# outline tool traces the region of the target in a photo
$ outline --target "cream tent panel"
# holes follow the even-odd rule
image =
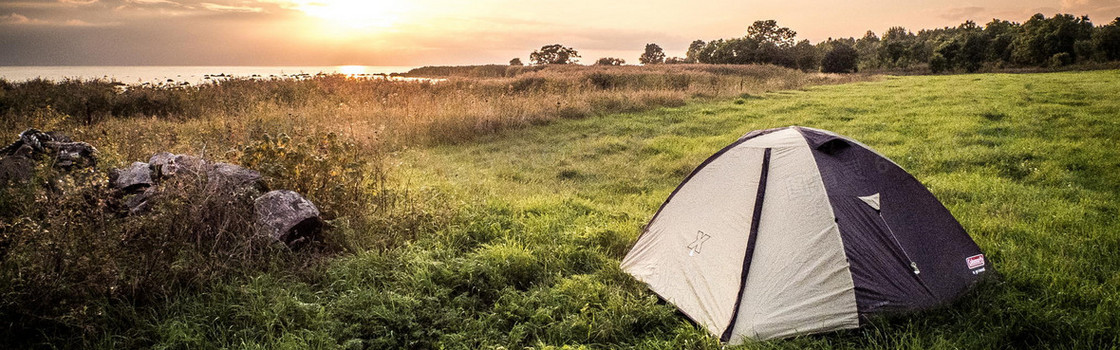
[[[853,284],[840,235],[823,183],[808,145],[802,140],[800,146],[776,148],[772,149],[766,190],[756,242],[741,303],[730,343],[741,343],[745,337],[762,340],[799,334],[858,327],[858,314]]]
[[[714,333],[722,332],[729,324],[740,289],[741,273],[761,167],[764,149],[740,146],[729,149],[711,160],[680,186],[649,225],[634,247],[622,262],[622,268],[640,280],[695,321]]]

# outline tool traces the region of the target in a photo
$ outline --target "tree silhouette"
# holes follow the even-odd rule
[[[760,20],[753,23],[747,30],[747,38],[754,39],[761,45],[772,44],[781,48],[789,48],[795,45],[795,40],[796,32],[786,27],[779,27],[775,20]]]
[[[580,56],[576,50],[572,48],[563,46],[559,44],[545,45],[540,50],[530,53],[530,61],[534,64],[542,65],[545,64],[566,64],[575,63]]]
[[[690,45],[686,54],[686,63],[695,63],[699,62],[699,55],[706,45],[706,43],[702,40],[694,40]]]
[[[836,43],[832,45],[832,49],[826,53],[821,63],[821,68],[823,72],[830,73],[839,73],[854,72],[857,70],[858,58],[858,53],[855,49],[848,45],[843,43]]]
[[[652,43],[646,44],[644,53],[639,58],[640,63],[645,64],[660,64],[664,62],[666,56],[663,51],[663,50],[659,45]]]
[[[608,57],[599,58],[596,62],[596,65],[615,66],[619,66],[625,64],[625,60],[620,58]]]
[[[523,66],[523,65],[522,61],[518,58],[515,57],[509,61],[509,65],[512,66]]]

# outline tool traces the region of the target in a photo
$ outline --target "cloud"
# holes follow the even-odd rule
[[[95,3],[99,1],[100,0],[58,0],[60,3],[78,5],[87,5]]]
[[[166,5],[181,6],[183,5],[175,1],[165,0],[126,0],[125,2],[132,4],[141,5]]]
[[[972,6],[968,7],[964,7],[950,8],[939,15],[939,17],[948,20],[962,20],[973,19],[979,14],[985,12],[985,8],[981,7]]]
[[[77,19],[71,19],[62,22],[57,25],[69,27],[99,27],[116,26],[122,23],[118,22],[93,23]]]
[[[0,24],[25,25],[39,24],[43,24],[46,22],[39,20],[30,18],[26,16],[16,13],[12,13],[8,15],[0,15]]]
[[[1074,15],[1080,15],[1088,13],[1099,13],[1120,10],[1120,1],[1114,0],[1061,0],[1061,10],[1068,12],[1075,12]]]
[[[208,10],[222,12],[254,13],[258,13],[263,11],[263,9],[258,7],[241,6],[237,6],[223,5],[211,3],[200,3],[199,5]]]
[[[68,27],[93,27],[114,26],[119,24],[118,22],[100,23],[92,23],[77,19],[61,20],[54,21],[32,18],[16,13],[12,13],[8,15],[0,15],[0,25],[22,25],[45,26]]]

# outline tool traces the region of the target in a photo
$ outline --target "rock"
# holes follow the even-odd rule
[[[149,164],[152,166],[155,177],[160,178],[165,178],[175,176],[179,174],[186,175],[198,175],[204,172],[206,162],[200,158],[189,155],[177,155],[167,152],[161,152],[152,156],[149,160]]]
[[[301,243],[314,238],[322,229],[323,223],[319,216],[320,212],[315,205],[295,192],[287,190],[275,190],[265,194],[255,200],[256,222],[260,233],[273,238],[290,246]]]
[[[160,167],[174,162],[176,155],[169,152],[160,152],[151,156],[148,163],[154,167]]]
[[[137,192],[153,185],[150,164],[142,162],[134,162],[129,167],[122,169],[114,169],[110,176],[110,183],[113,187],[125,192]]]
[[[18,140],[0,150],[0,155],[20,155],[30,158],[35,154],[47,154],[53,156],[56,160],[55,165],[64,168],[70,168],[76,165],[85,167],[95,165],[97,150],[90,144],[83,142],[72,142],[70,138],[60,133],[54,132],[44,133],[35,129],[28,129],[20,133]]]
[[[223,163],[219,162],[211,165],[206,173],[208,191],[223,194],[229,194],[252,190],[261,191],[267,190],[262,180],[261,174],[259,172],[228,163]]]
[[[45,143],[47,149],[53,149],[57,150],[56,159],[57,159],[56,166],[67,168],[75,166],[84,167],[92,166],[96,163],[96,159],[95,155],[97,151],[94,147],[84,142],[52,142]]]
[[[207,162],[201,158],[190,155],[177,155],[174,159],[175,166],[171,174],[180,174],[196,176],[204,173]]]
[[[128,208],[130,216],[140,214],[148,210],[151,206],[151,200],[156,194],[156,187],[148,187],[141,192],[133,194],[126,195],[122,202],[122,204]]]

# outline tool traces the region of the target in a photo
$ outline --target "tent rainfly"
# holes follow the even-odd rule
[[[724,342],[737,345],[748,339],[763,340],[859,327],[859,315],[926,309],[952,301],[967,291],[990,270],[981,251],[951,214],[921,183],[895,163],[857,141],[823,130],[797,126],[753,131],[711,156],[692,172],[666,200],[622,262],[622,268]]]

